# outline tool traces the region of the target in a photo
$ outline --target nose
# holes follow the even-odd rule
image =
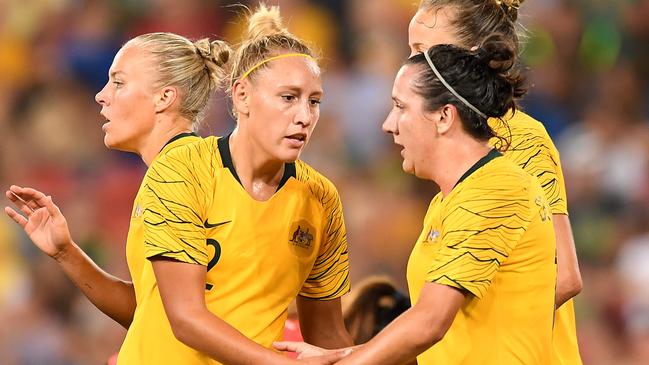
[[[397,125],[396,118],[394,117],[392,112],[390,112],[386,118],[382,125],[382,130],[386,133],[396,135],[398,135],[398,130]]]
[[[95,96],[95,101],[99,104],[103,106],[109,105],[108,104],[106,94],[106,89],[108,85],[107,83]]]
[[[298,109],[295,115],[295,123],[303,125],[304,127],[308,127],[317,117],[318,111],[318,106],[313,106],[310,100],[306,100],[303,102],[299,103]]]

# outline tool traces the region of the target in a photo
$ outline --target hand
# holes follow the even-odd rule
[[[298,355],[297,359],[318,358],[323,358],[329,356],[332,358],[337,358],[334,362],[339,360],[351,353],[351,349],[339,349],[333,350],[325,349],[303,342],[297,342],[285,341],[283,342],[274,342],[273,347],[280,351],[294,352]]]
[[[10,218],[23,227],[24,230],[37,247],[51,257],[57,259],[69,246],[72,242],[66,219],[62,214],[59,209],[52,201],[51,197],[46,195],[39,191],[29,188],[23,188],[18,186],[12,185],[5,195],[25,216],[25,218],[10,207],[5,207],[5,211]]]
[[[298,362],[302,364],[315,365],[332,365],[343,359],[345,357],[351,354],[352,350],[348,348],[347,349],[331,350],[321,349],[311,345],[304,344],[310,346],[322,351],[326,351],[327,353],[323,355],[319,356],[309,357],[298,357]]]

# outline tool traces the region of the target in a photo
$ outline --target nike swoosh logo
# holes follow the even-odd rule
[[[230,221],[226,221],[212,224],[208,222],[207,218],[204,223],[204,227],[207,228],[214,228],[231,222],[231,219]]]

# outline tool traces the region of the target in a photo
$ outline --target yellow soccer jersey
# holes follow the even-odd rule
[[[511,114],[505,118],[509,127],[509,131],[498,119],[490,119],[490,124],[498,135],[507,137],[511,131],[511,144],[504,156],[517,164],[524,170],[539,180],[551,209],[552,214],[567,214],[567,203],[564,179],[560,162],[559,154],[543,125],[523,112],[517,111],[512,118]]]
[[[446,197],[439,194],[432,200],[425,218],[422,232],[410,256],[407,274],[409,289],[413,303],[417,303],[423,284],[430,282],[456,287],[467,293],[466,300],[443,339],[418,357],[419,365],[445,364],[450,365],[468,364],[495,365],[507,364],[544,365],[550,363],[556,272],[554,236],[550,212],[541,187],[537,181],[494,150],[473,166]]]
[[[144,262],[141,276],[134,280],[139,295],[135,317],[119,356],[120,364],[217,364],[219,363],[177,341],[172,332],[163,308],[150,261],[145,259],[160,255],[189,263],[207,266],[205,297],[208,309],[253,340],[266,347],[281,339],[288,306],[297,295],[324,300],[337,298],[349,291],[348,258],[345,227],[339,196],[333,184],[302,161],[285,165],[285,173],[278,191],[267,201],[255,201],[242,187],[232,163],[227,138],[210,137],[197,143],[179,148],[158,159],[150,168],[143,185],[143,206],[144,242],[140,260]]]
[[[513,116],[509,115],[507,121],[511,131],[511,146],[504,156],[516,163],[525,171],[538,178],[543,188],[553,214],[568,214],[565,185],[558,152],[547,132],[542,124],[525,113],[518,111]],[[582,365],[577,340],[573,299],[571,299],[556,311],[555,325],[553,339],[553,359],[552,364],[561,365]],[[492,118],[490,123],[500,135],[507,136],[508,132],[500,122]]]
[[[143,266],[149,263],[144,259],[143,212],[143,203],[145,187],[145,181],[143,180],[134,201],[126,247],[126,256],[130,274],[134,285],[137,303],[140,303],[142,299],[146,294],[142,289],[141,283],[143,271]],[[154,161],[165,155],[177,147],[187,145],[199,141],[200,137],[192,133],[183,133],[171,139],[163,148]],[[131,364],[136,362],[128,361],[120,356],[119,364]]]

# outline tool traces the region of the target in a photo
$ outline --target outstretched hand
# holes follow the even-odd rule
[[[352,352],[351,349],[342,349],[338,350],[324,350],[329,351],[328,353],[320,356],[310,357],[307,358],[303,357],[297,359],[301,364],[314,365],[332,365],[336,363],[341,360]]]
[[[284,342],[274,342],[273,347],[278,350],[288,352],[293,352],[298,355],[298,359],[307,364],[333,364],[338,361],[347,356],[353,351],[350,348],[333,350],[325,349],[303,342],[282,341]],[[317,362],[310,362],[311,360]]]
[[[25,188],[12,185],[5,195],[18,209],[23,215],[20,214],[15,210],[9,207],[5,207],[5,211],[9,217],[21,226],[29,237],[39,249],[51,257],[58,258],[63,251],[69,246],[72,240],[68,228],[67,221],[50,197],[41,192],[31,188]]]

